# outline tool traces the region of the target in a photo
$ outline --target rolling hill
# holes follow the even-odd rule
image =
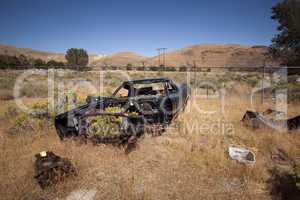
[[[276,63],[269,59],[266,54],[268,50],[266,46],[253,46],[231,45],[213,45],[196,45],[189,47],[180,49],[167,53],[165,57],[167,66],[172,66],[176,67],[183,66],[209,67],[227,67],[231,66],[238,67],[249,67],[262,66],[265,62],[268,64],[275,65]],[[148,59],[148,63],[151,64],[158,63],[158,56]]]
[[[129,63],[131,63],[133,65],[141,65],[143,61],[144,62],[148,63],[147,62],[149,58],[144,56],[139,55],[133,52],[122,52],[118,53],[102,57],[102,59],[97,60],[91,63],[91,65],[96,66],[105,66],[109,65],[114,66],[125,66]]]
[[[213,44],[206,44],[202,45],[196,45],[168,52],[165,56],[167,66],[174,67],[186,66],[207,67],[254,67],[261,66],[265,63],[269,65],[277,65],[277,63],[269,59],[266,54],[268,50],[266,46],[250,46],[230,44],[223,45]],[[100,55],[90,54],[89,64],[95,68],[103,66],[125,66],[129,63],[137,66],[143,64],[147,66],[158,66],[159,60],[158,56],[150,57],[141,56],[133,52],[121,52],[109,55]],[[40,58],[47,61],[52,59],[58,61],[65,61],[64,54],[62,53],[57,53],[40,51],[27,48],[19,48],[12,46],[4,45],[0,45],[0,54],[17,55],[23,54],[26,56],[34,58]]]
[[[30,57],[36,59],[40,58],[41,59],[46,61],[53,60],[59,61],[66,62],[65,55],[64,53],[58,53],[42,51],[32,49],[28,48],[20,48],[13,46],[0,44],[0,55],[3,54],[5,55],[18,56],[22,54],[26,56],[26,57]],[[89,62],[91,63],[101,59],[104,55],[100,55],[92,54],[90,55],[89,56]]]
[[[166,53],[165,58],[166,62],[166,66],[173,67],[189,66],[204,67],[255,67],[264,65],[264,63],[275,66],[278,64],[266,56],[268,49],[266,46],[254,46],[232,45],[218,45],[210,44],[208,45],[196,45],[185,48],[179,49]],[[142,65],[143,63],[147,66],[159,66],[159,60],[158,56],[152,57],[147,57],[141,56],[131,52],[126,52],[124,53],[119,53],[104,57],[97,61],[91,64],[96,67],[99,66],[111,65],[114,66],[124,66],[128,63],[132,63],[136,65]]]
[[[47,61],[52,59],[58,61],[65,61],[64,54],[60,53],[47,52],[35,50],[28,48],[19,48],[14,46],[6,45],[0,45],[0,54],[15,56],[13,55],[18,56],[22,54],[26,56],[26,57],[30,57],[35,59],[39,58],[43,60]]]

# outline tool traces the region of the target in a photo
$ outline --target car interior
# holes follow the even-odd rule
[[[167,93],[171,93],[176,91],[176,88],[171,84],[167,82],[159,82],[157,83],[151,83],[133,84],[131,85],[127,84],[117,90],[119,91],[116,92],[116,96],[121,97],[135,96],[148,95],[163,95]]]

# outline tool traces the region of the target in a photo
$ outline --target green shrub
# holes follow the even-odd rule
[[[134,68],[133,63],[129,62],[128,64],[127,62],[126,69],[127,70],[133,70],[133,66]]]
[[[122,121],[122,117],[111,116],[105,115],[101,115],[99,116],[98,116],[91,118],[89,124],[90,122],[89,133],[90,135],[105,136],[112,136],[117,135],[119,134],[119,130],[120,124]],[[106,112],[115,113],[121,112],[121,108],[119,107],[109,107],[105,109]]]
[[[167,71],[176,71],[176,68],[174,67],[165,67],[164,70]]]
[[[49,60],[46,65],[49,67],[62,67],[66,65],[62,62],[60,62],[53,60]]]
[[[0,55],[0,69],[13,68],[14,68],[21,65],[21,63],[20,63],[18,58],[16,56],[4,55]]]
[[[83,67],[87,65],[89,60],[89,57],[86,50],[82,49],[73,48],[69,49],[68,49],[65,56],[66,59],[70,65],[78,67],[79,66],[83,66]]]
[[[29,132],[34,130],[32,125],[32,121],[31,121],[29,116],[27,114],[23,113],[19,115],[18,115],[16,119],[14,120],[12,125],[8,130],[8,132],[15,135],[20,133]]]
[[[43,102],[45,103],[39,102],[31,106],[30,109],[31,110],[29,114],[30,117],[38,119],[46,120],[52,124],[53,124],[55,117],[58,113],[58,111],[57,109],[53,110],[49,110],[49,106],[48,102]]]
[[[39,67],[46,66],[46,62],[41,59],[36,59],[33,61],[33,65],[36,67]]]
[[[180,67],[179,70],[181,72],[183,72],[187,71],[188,68],[186,67]]]

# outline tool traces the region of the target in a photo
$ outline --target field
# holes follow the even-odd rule
[[[92,94],[109,95],[124,80],[131,78],[166,76],[180,83],[188,82],[191,87],[191,98],[186,109],[166,132],[159,136],[146,135],[138,140],[137,147],[131,152],[126,154],[123,147],[117,147],[110,145],[101,145],[83,144],[78,141],[72,140],[61,141],[57,135],[51,119],[32,119],[28,117],[24,120],[20,119],[23,115],[12,98],[14,85],[22,71],[0,71],[0,171],[0,199],[19,199],[34,200],[39,198],[56,199],[254,199],[275,199],[271,194],[273,172],[274,168],[288,173],[293,169],[290,162],[279,163],[272,159],[280,150],[284,151],[289,159],[299,162],[300,154],[300,131],[280,132],[267,128],[256,130],[243,126],[240,121],[246,110],[254,110],[263,111],[276,105],[267,90],[262,104],[260,93],[253,96],[252,103],[250,99],[254,86],[258,84],[262,75],[258,73],[241,73],[217,72],[193,74],[174,72],[132,72],[128,74],[124,72],[85,72],[61,71],[45,74],[35,74],[28,77],[22,83],[21,95],[24,105],[32,106],[39,102],[47,102],[48,90],[48,77],[52,77],[55,81],[53,94],[55,98],[63,96],[71,91],[77,95],[79,102],[83,102],[87,95]],[[52,151],[61,156],[69,158],[79,171],[79,176],[43,190],[39,186],[34,178],[34,155],[42,151]],[[256,162],[252,165],[241,164],[231,159],[228,155],[229,146],[243,147],[252,150],[256,155]],[[300,102],[295,95],[287,103],[289,118],[300,114]],[[221,96],[212,95],[213,90],[206,90],[203,82],[208,82]],[[300,88],[299,84],[293,83],[288,85],[293,87]]]

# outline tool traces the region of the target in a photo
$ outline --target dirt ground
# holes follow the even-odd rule
[[[50,199],[204,199],[272,199],[268,182],[271,176],[270,170],[275,167],[290,170],[290,164],[279,164],[271,158],[280,149],[286,152],[289,158],[296,160],[300,158],[300,132],[281,133],[268,129],[253,130],[243,126],[240,121],[246,110],[252,109],[249,98],[249,88],[238,83],[231,91],[227,90],[223,105],[220,98],[210,98],[196,97],[191,99],[185,111],[163,135],[154,137],[150,135],[146,135],[138,140],[137,147],[128,154],[124,154],[124,148],[107,145],[99,145],[85,144],[72,140],[60,141],[52,124],[39,124],[16,134],[12,134],[8,131],[15,122],[15,117],[12,113],[7,118],[7,112],[10,107],[15,105],[14,100],[1,100],[0,133],[0,199],[20,199],[33,200],[41,198]],[[60,156],[69,158],[77,168],[79,175],[56,185],[42,190],[34,178],[34,155],[42,151],[52,151]],[[229,158],[228,153],[228,146],[246,147],[256,153],[256,162],[252,165],[241,164]],[[300,113],[300,103],[293,102],[288,105],[289,116],[294,116]],[[257,98],[255,104],[257,109],[261,111],[271,106],[267,101],[263,106]],[[27,97],[25,101],[31,103],[42,100],[34,97]]]

